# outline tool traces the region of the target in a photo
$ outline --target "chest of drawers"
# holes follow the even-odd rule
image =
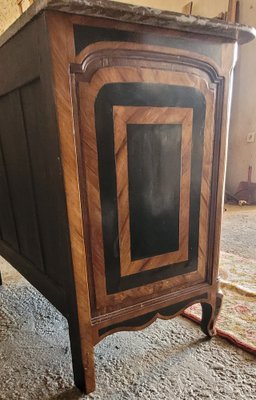
[[[232,77],[238,44],[254,38],[254,31],[249,28],[103,1],[63,1],[46,0],[35,3],[1,38],[0,59],[0,253],[68,318],[75,380],[77,386],[88,393],[95,389],[93,346],[111,333],[129,329],[141,329],[158,318],[172,318],[194,303],[202,303],[202,329],[207,336],[212,336],[222,297],[218,290],[219,245]]]

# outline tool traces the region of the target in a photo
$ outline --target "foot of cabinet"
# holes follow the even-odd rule
[[[201,303],[202,307],[202,317],[201,328],[204,333],[209,337],[214,337],[212,336],[216,335],[216,330],[215,325],[222,306],[223,294],[220,292],[218,292],[214,301],[215,302],[209,303]]]

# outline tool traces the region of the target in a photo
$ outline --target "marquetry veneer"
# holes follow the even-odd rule
[[[249,41],[255,34],[254,29],[209,21],[104,1],[69,1],[42,0],[35,3],[0,40],[0,253],[20,271],[68,319],[75,381],[76,385],[88,393],[95,389],[93,346],[110,333],[143,328],[158,318],[172,318],[194,303],[202,304],[202,331],[210,337],[215,333],[214,325],[221,306],[222,296],[218,289],[219,246],[232,78],[232,73],[236,59],[237,43]]]

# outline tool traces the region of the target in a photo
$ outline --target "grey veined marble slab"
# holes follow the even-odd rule
[[[103,17],[114,20],[136,23],[144,25],[159,27],[197,34],[205,34],[229,40],[236,41],[240,44],[248,42],[256,37],[256,29],[248,26],[237,24],[230,24],[222,21],[203,18],[176,13],[145,7],[120,3],[107,0],[35,0],[35,3],[5,32],[0,36],[0,47],[21,29],[25,25],[38,14],[44,10],[52,10],[75,14],[97,17]]]

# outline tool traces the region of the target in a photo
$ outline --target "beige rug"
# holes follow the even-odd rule
[[[224,295],[223,306],[216,325],[218,334],[232,342],[243,349],[256,355],[256,260],[249,259],[224,252],[221,253],[220,267],[221,289]],[[198,323],[201,319],[201,308],[198,304],[192,306],[183,313]]]

